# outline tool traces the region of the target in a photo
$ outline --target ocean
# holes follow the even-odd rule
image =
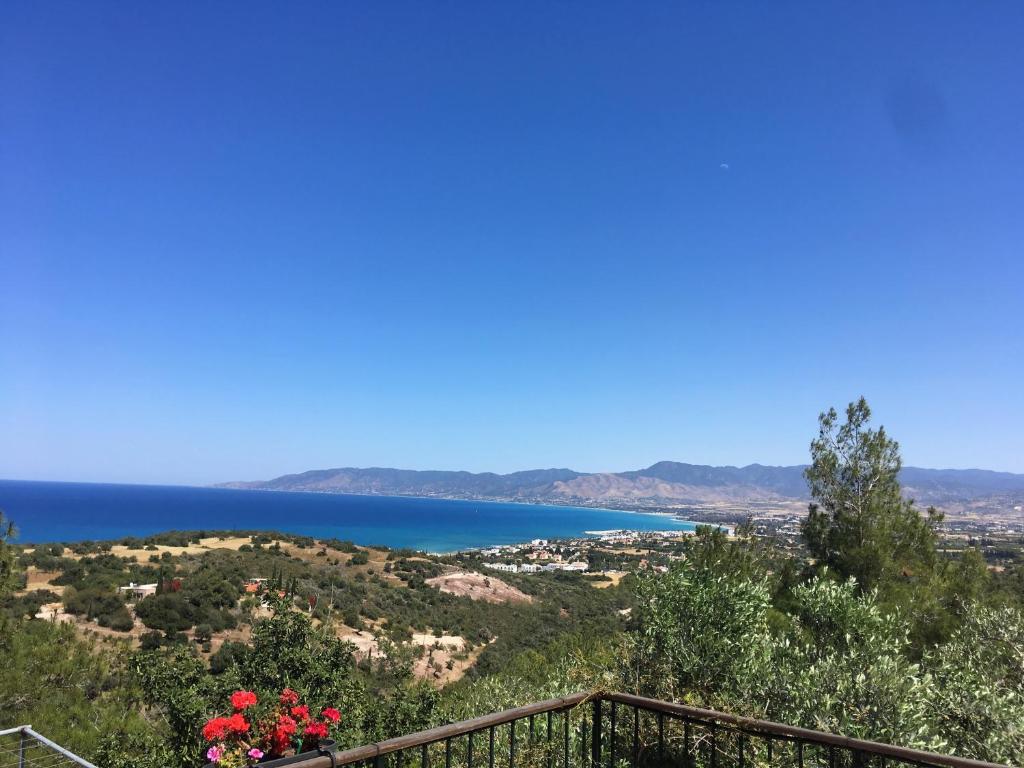
[[[590,508],[428,498],[237,490],[201,487],[41,482],[0,480],[0,510],[18,526],[18,541],[35,543],[114,539],[129,536],[142,536],[168,530],[274,530],[323,538],[337,537],[365,545],[375,544],[438,552],[528,541],[532,539],[578,537],[589,531],[618,530],[693,530],[697,524],[660,515]]]

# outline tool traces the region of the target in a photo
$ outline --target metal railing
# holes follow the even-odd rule
[[[346,750],[327,749],[263,763],[260,768],[333,768],[356,765],[378,768],[553,768],[605,768],[673,766],[684,768],[758,768],[762,766],[785,766],[789,768],[887,768],[889,764],[921,766],[928,768],[1005,768],[992,763],[901,747],[621,693],[583,693],[545,701]]]
[[[84,768],[97,768],[93,764],[48,739],[35,731],[29,725],[25,725],[0,731],[0,768],[73,768],[78,765]]]

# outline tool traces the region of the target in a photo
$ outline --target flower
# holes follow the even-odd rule
[[[227,726],[231,732],[238,733],[243,733],[249,731],[250,725],[245,719],[243,715],[239,713],[235,713],[227,719]]]
[[[251,726],[240,713],[236,713],[228,717],[216,717],[211,719],[204,725],[202,733],[204,738],[208,741],[218,741],[227,737],[232,734],[239,734],[247,732]]]
[[[276,722],[270,735],[270,748],[272,752],[277,755],[283,754],[291,745],[291,738],[297,728],[296,722],[290,717],[286,715],[281,715]]]
[[[253,690],[235,690],[230,695],[231,713],[208,718],[202,729],[202,735],[207,743],[207,758],[219,768],[256,768],[257,762],[283,756],[295,750],[316,748],[322,740],[328,737],[333,724],[340,722],[341,712],[333,707],[324,707],[318,716],[312,714],[309,706],[301,701],[298,693],[289,687],[279,693],[279,701],[267,712],[265,707],[257,708],[260,698]]]
[[[239,690],[234,692],[231,696],[231,704],[235,710],[243,710],[257,703],[257,697],[255,693],[248,691]]]
[[[328,724],[323,722],[313,722],[307,725],[303,733],[304,737],[309,737],[318,739],[322,739],[328,737]]]
[[[296,705],[298,703],[299,699],[297,692],[290,688],[285,688],[280,695],[280,702],[285,705],[290,706]]]
[[[208,741],[216,741],[224,738],[230,731],[229,718],[221,717],[216,717],[211,719],[204,725],[202,733],[204,738]]]

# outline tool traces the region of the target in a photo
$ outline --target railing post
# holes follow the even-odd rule
[[[25,768],[26,737],[25,730],[20,730],[19,751],[19,768]]]
[[[587,762],[587,732],[585,718],[581,716],[579,725],[580,735],[580,764],[581,768],[586,768]]]
[[[601,722],[602,712],[601,699],[595,698],[593,702],[592,729],[591,760],[591,764],[593,768],[600,766],[601,758]]]

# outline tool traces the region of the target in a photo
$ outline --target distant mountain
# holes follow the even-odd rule
[[[271,490],[318,491],[365,494],[436,495],[491,498],[536,496],[550,489],[555,483],[569,481],[579,477],[580,473],[565,469],[531,470],[502,475],[493,473],[472,473],[461,471],[422,471],[385,468],[341,468],[337,469],[313,470],[298,474],[287,475],[265,482],[225,483],[225,487]]]
[[[264,481],[224,483],[222,487],[267,490],[452,497],[457,498],[499,499],[587,503],[617,503],[637,506],[801,501],[807,499],[807,487],[803,475],[804,466],[767,466],[754,464],[743,467],[698,465],[664,461],[643,469],[616,473],[582,473],[567,469],[541,469],[505,474],[446,471],[422,471],[381,468],[344,468],[315,470]],[[1024,475],[973,469],[961,470],[942,470],[907,467],[900,474],[906,495],[922,503],[964,509],[987,499],[1000,499],[999,507],[1024,502]]]

